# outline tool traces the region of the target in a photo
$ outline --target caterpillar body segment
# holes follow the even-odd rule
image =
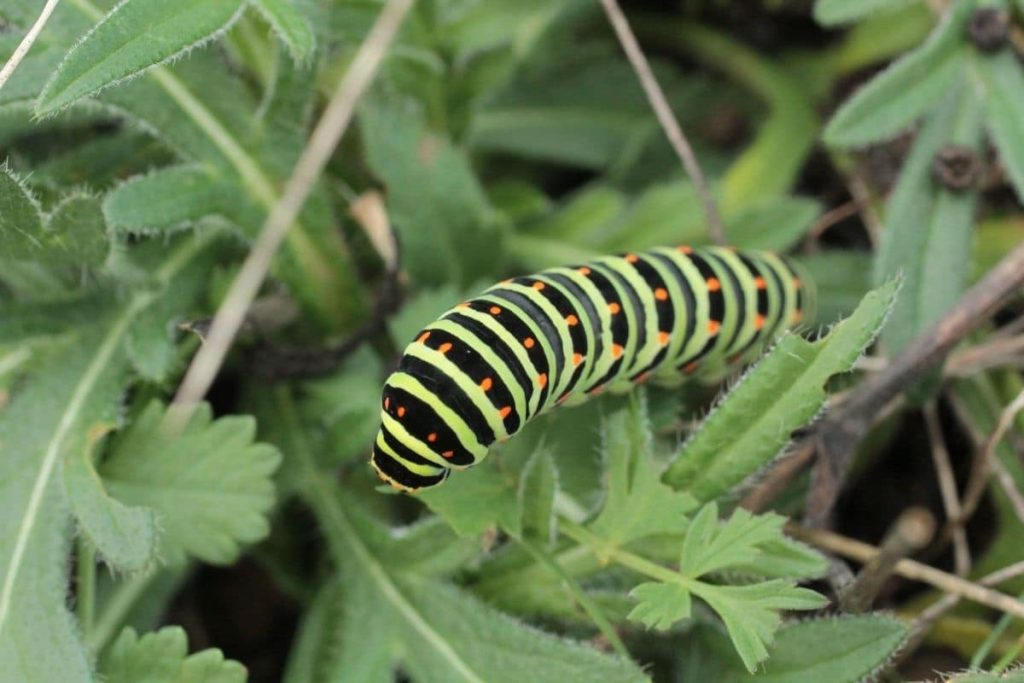
[[[785,258],[769,252],[744,252],[724,247],[665,247],[603,258],[584,264],[553,268],[501,282],[447,312],[422,330],[405,350],[398,369],[386,381],[382,397],[381,428],[375,441],[371,463],[381,478],[400,490],[411,491],[443,483],[453,469],[463,469],[482,460],[493,443],[510,438],[533,418],[557,406],[577,404],[603,391],[622,391],[647,380],[670,385],[696,373],[719,373],[729,365],[748,360],[785,329],[799,324],[814,302],[808,283]]]

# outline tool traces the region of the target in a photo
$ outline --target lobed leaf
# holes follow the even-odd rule
[[[94,197],[83,194],[73,194],[63,199],[52,211],[47,219],[46,236],[49,247],[44,257],[46,261],[66,266],[85,266],[98,267],[103,265],[110,250],[110,244],[107,232],[107,226],[98,200]]]
[[[63,468],[63,484],[69,501],[80,526],[106,563],[113,569],[129,572],[143,569],[155,558],[157,545],[155,514],[148,508],[127,506],[109,495],[95,467],[96,444],[101,443],[106,432],[112,427],[99,424],[94,426],[86,436],[87,445],[70,454]]]
[[[45,116],[58,112],[80,99],[125,80],[139,75],[150,68],[172,59],[209,40],[225,29],[240,13],[245,0],[177,0],[173,3],[162,0],[124,0],[117,5],[78,43],[70,50],[41,93],[36,105],[36,116]]]
[[[639,602],[627,616],[630,620],[642,623],[648,628],[667,630],[677,622],[691,617],[692,599],[690,591],[679,584],[648,582],[638,585],[628,594]]]
[[[271,26],[277,35],[287,47],[292,58],[297,62],[307,62],[312,56],[316,47],[316,41],[311,24],[306,16],[302,13],[293,0],[252,0],[254,5]]]
[[[186,632],[181,628],[176,626],[167,626],[158,631],[140,636],[130,627],[126,627],[101,658],[98,669],[106,683],[243,683],[247,680],[247,671],[239,662],[225,659],[220,649],[210,648],[188,656]]]
[[[882,11],[898,8],[902,5],[906,4],[911,0],[816,0],[814,7],[814,17],[817,22],[825,26],[833,26],[860,20]]]
[[[768,649],[781,622],[780,610],[805,610],[818,609],[828,604],[827,599],[811,590],[794,586],[789,582],[782,580],[773,580],[749,585],[714,585],[698,582],[692,591],[711,606],[725,624],[731,640],[749,672],[754,673],[759,663],[769,657]]]
[[[849,371],[880,330],[893,304],[899,283],[892,281],[869,293],[850,317],[836,325],[826,337],[814,342],[809,342],[792,333],[786,333],[769,353],[751,369],[721,401],[686,443],[664,474],[663,481],[676,489],[685,491],[702,501],[713,500],[757,471],[778,454],[789,441],[791,432],[808,422],[819,412],[826,398],[825,384],[832,375]]]
[[[713,502],[704,506],[691,522],[687,530],[682,549],[679,571],[685,576],[695,578],[733,566],[752,563],[760,554],[760,545],[780,538],[785,518],[772,514],[753,515],[742,508],[737,508],[727,522],[719,523],[717,504]]]
[[[164,406],[153,401],[116,440],[109,457],[99,469],[110,493],[126,504],[149,507],[156,511],[161,530],[160,551],[170,563],[180,563],[188,555],[210,563],[227,564],[237,559],[243,544],[255,542],[267,535],[269,528],[266,516],[274,501],[274,488],[271,477],[280,463],[280,453],[269,445],[254,442],[255,424],[248,416],[231,416],[213,420],[210,406],[203,404],[197,408],[180,435],[169,434],[163,426]]]
[[[902,130],[922,115],[960,79],[966,67],[967,48],[964,38],[965,25],[973,9],[972,2],[957,2],[953,6],[923,45],[901,58],[865,85],[843,104],[825,128],[824,139],[829,145],[844,146],[859,146],[884,139]]]
[[[0,259],[7,260],[36,259],[44,252],[46,239],[43,230],[43,222],[37,202],[17,178],[5,166],[0,166]]]
[[[633,396],[628,408],[614,413],[603,422],[603,452],[606,463],[608,488],[604,506],[592,525],[594,531],[615,544],[622,544],[651,535],[680,532],[687,524],[687,514],[696,507],[696,501],[688,494],[675,491],[661,482],[660,472],[652,460],[652,440],[644,400]]]

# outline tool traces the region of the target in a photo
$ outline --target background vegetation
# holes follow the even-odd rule
[[[1019,293],[1024,274],[1024,2],[1020,0],[690,0],[628,3],[626,13],[703,168],[730,244],[794,253],[818,286],[818,315],[738,379],[608,397],[554,413],[445,486],[415,497],[387,495],[365,462],[377,425],[381,382],[414,332],[450,305],[507,275],[653,245],[709,243],[706,198],[683,171],[603,10],[609,0],[346,0],[63,0],[19,0],[0,0],[0,56],[5,62],[35,25],[42,29],[16,69],[0,72],[0,456],[0,681],[643,681],[794,681],[921,680],[943,672],[959,681],[1018,680],[1024,640],[1024,432],[1024,319]],[[178,389],[212,324],[254,243],[298,184],[311,191],[275,256],[212,388]],[[350,74],[372,62],[362,43],[383,49],[380,67],[338,149],[311,176],[293,175],[320,114],[361,95]],[[344,116],[321,128],[345,131]]]

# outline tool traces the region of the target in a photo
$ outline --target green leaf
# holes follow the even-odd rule
[[[677,622],[690,617],[692,605],[691,593],[683,586],[673,583],[662,583],[650,582],[639,584],[629,594],[640,602],[629,614],[628,619],[642,623],[647,627],[666,631]]]
[[[90,426],[111,420],[116,410],[122,387],[117,383],[124,363],[117,357],[118,326],[104,334],[94,329],[58,349],[0,414],[0,564],[0,668],[10,680],[35,681],[89,681],[90,669],[87,654],[65,603],[69,541],[68,507],[59,478],[59,464],[72,453],[75,446],[84,444]]]
[[[210,406],[203,404],[197,408],[179,436],[167,434],[163,425],[165,409],[156,401],[147,407],[115,442],[110,456],[99,469],[111,494],[126,504],[149,507],[156,511],[161,531],[160,552],[170,563],[182,562],[186,554],[210,563],[227,564],[237,559],[243,544],[255,542],[267,535],[269,528],[266,516],[274,501],[273,474],[280,462],[280,456],[274,447],[254,442],[255,422],[247,416],[231,416],[213,420]]]
[[[741,248],[784,252],[790,250],[802,239],[821,212],[821,205],[816,201],[802,197],[778,196],[758,201],[725,218],[725,229],[730,243]],[[699,243],[703,243],[707,240],[703,235]]]
[[[272,27],[280,39],[285,43],[293,59],[297,62],[307,62],[312,56],[316,47],[316,39],[309,21],[292,0],[253,0],[253,4]]]
[[[518,494],[521,532],[524,538],[538,541],[542,544],[548,544],[553,538],[555,529],[554,502],[558,487],[558,472],[550,455],[545,449],[538,449],[527,463],[521,474]]]
[[[47,240],[49,247],[45,256],[46,261],[68,266],[87,266],[98,267],[104,264],[110,248],[106,223],[98,199],[84,194],[73,194],[63,199],[52,211],[47,222]]]
[[[1024,74],[1020,63],[1011,51],[1003,51],[993,57],[978,55],[972,60],[973,73],[977,76],[973,81],[984,103],[986,122],[1002,161],[1016,189],[1018,197],[1024,200]]]
[[[170,232],[187,227],[194,222],[216,213],[226,214],[225,205],[232,202],[227,182],[214,176],[207,170],[198,166],[189,165],[164,168],[130,179],[107,194],[103,203],[103,213],[116,234],[150,234],[158,232]],[[242,196],[240,188],[236,188],[233,195],[236,199]],[[238,212],[246,211],[239,205]]]
[[[515,476],[504,473],[495,466],[493,457],[467,471],[457,473],[458,482],[452,486],[442,486],[422,491],[418,496],[430,509],[444,518],[459,535],[466,536],[476,536],[497,525],[511,535],[518,536],[520,532],[520,511],[517,497],[518,481]]]
[[[816,309],[814,320],[807,323],[811,328],[831,324],[853,312],[866,292],[872,287],[872,255],[866,251],[830,249],[811,254],[800,255],[795,259],[800,267],[808,274],[816,289]]]
[[[818,609],[829,603],[824,597],[808,589],[797,587],[784,580],[774,580],[750,585],[737,586],[697,583],[692,591],[710,605],[722,620],[738,653],[749,671],[753,673],[759,664],[769,656],[768,648],[781,622],[779,610],[801,610]]]
[[[685,444],[664,475],[663,480],[674,488],[687,491],[701,501],[713,500],[756,472],[778,454],[789,441],[791,432],[808,422],[821,408],[826,398],[825,384],[832,375],[849,371],[879,331],[892,306],[899,284],[893,281],[869,293],[851,316],[834,327],[826,337],[811,343],[792,333],[785,334],[771,351],[736,384],[704,421],[699,429]]]
[[[43,225],[38,204],[18,179],[5,166],[0,166],[0,260],[37,259],[44,249],[46,238],[43,232]]]
[[[697,506],[692,496],[674,491],[660,481],[660,473],[652,459],[652,439],[644,400],[634,395],[630,400],[628,408],[614,413],[603,422],[603,451],[607,464],[608,490],[604,507],[592,526],[593,530],[612,543],[621,544],[650,535],[665,533],[678,533],[687,523],[686,515]]]
[[[760,554],[759,545],[780,538],[785,519],[779,515],[767,514],[755,516],[741,508],[737,508],[727,522],[719,524],[717,504],[713,502],[704,506],[691,522],[684,540],[679,569],[683,575],[694,578],[732,566],[752,563]]]
[[[102,657],[98,667],[105,683],[244,683],[247,679],[247,671],[239,662],[226,660],[220,650],[211,648],[188,656],[187,637],[183,628],[169,625],[156,632],[140,636],[130,627],[125,628]]]
[[[70,454],[63,467],[63,483],[74,514],[82,528],[108,565],[114,569],[127,572],[141,570],[154,559],[157,547],[155,514],[148,508],[126,506],[109,495],[95,467],[95,453],[105,434],[112,426],[95,425],[86,436],[87,446]]]
[[[958,87],[929,118],[918,137],[903,169],[886,211],[885,220],[886,226],[876,258],[875,281],[880,283],[899,273],[903,274],[904,284],[893,311],[893,316],[882,337],[888,353],[898,353],[919,333],[945,313],[959,298],[964,288],[970,264],[968,257],[978,196],[977,190],[951,191],[934,181],[932,168],[935,155],[946,145],[955,143],[967,146],[980,155],[983,141],[982,104]]]
[[[880,11],[893,9],[907,3],[911,0],[817,0],[814,7],[814,17],[817,22],[826,26],[833,26],[860,20]]]
[[[858,146],[884,139],[900,131],[923,114],[960,79],[966,66],[965,25],[973,9],[972,2],[956,2],[926,42],[893,64],[863,87],[843,105],[826,126],[824,138],[828,144],[839,146]]]
[[[854,683],[867,679],[883,665],[906,640],[907,627],[897,619],[880,615],[864,615],[814,619],[786,624],[777,632],[767,661],[756,674],[740,674],[727,680],[773,683],[818,683],[825,680],[831,683]]]
[[[498,271],[501,259],[501,233],[497,219],[464,154],[449,141],[427,129],[422,114],[408,106],[379,100],[363,103],[359,119],[364,141],[366,159],[372,171],[387,187],[390,216],[402,242],[405,265],[412,277],[424,284],[454,283],[465,287]]]
[[[72,48],[44,88],[36,105],[36,115],[41,116],[52,114],[87,96],[125,80],[139,75],[147,69],[167,61],[210,40],[227,27],[240,13],[245,0],[180,0],[170,3],[163,0],[126,0],[115,6],[79,43]]]
[[[1010,671],[999,674],[991,673],[968,673],[952,676],[945,679],[948,683],[1024,683],[1024,672],[1018,671]]]

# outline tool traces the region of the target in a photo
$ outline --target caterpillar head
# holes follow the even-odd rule
[[[439,436],[444,430],[443,425],[436,425],[437,419],[424,399],[430,397],[417,397],[392,385],[392,379],[403,373],[395,373],[385,385],[382,397],[381,412],[381,427],[374,442],[371,464],[381,479],[396,489],[410,493],[442,483],[450,473],[450,469],[442,464],[449,455],[442,455],[444,444]]]

